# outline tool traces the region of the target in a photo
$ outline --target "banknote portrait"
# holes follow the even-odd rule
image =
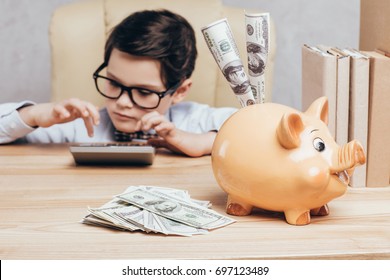
[[[246,93],[250,85],[243,66],[240,60],[236,60],[229,63],[224,67],[223,72],[223,73],[225,77],[229,83],[235,94],[242,94]]]
[[[180,209],[180,205],[173,201],[163,200],[156,200],[154,201],[149,201],[145,202],[145,205],[152,206],[153,206],[155,210],[166,213],[169,212],[174,212]]]
[[[263,75],[265,68],[265,61],[267,56],[267,52],[265,48],[261,45],[250,42],[248,42],[247,45],[248,67],[249,75],[254,76],[258,76]]]

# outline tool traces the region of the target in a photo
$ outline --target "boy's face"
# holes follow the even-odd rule
[[[160,62],[156,60],[146,57],[133,56],[113,48],[107,68],[107,77],[114,80],[123,85],[129,87],[139,87],[160,92],[166,91],[166,87],[161,79]],[[154,109],[142,109],[140,108],[132,102],[127,92],[124,92],[119,99],[106,99],[106,108],[115,128],[124,132],[134,132],[137,124],[145,113],[156,111],[161,114],[165,114],[165,113],[173,103],[175,94],[171,95],[169,94],[162,98],[158,107]]]

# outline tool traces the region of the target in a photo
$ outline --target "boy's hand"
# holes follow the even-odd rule
[[[181,149],[182,143],[184,138],[181,131],[177,129],[173,123],[168,120],[162,115],[156,111],[149,113],[145,114],[141,119],[136,130],[142,130],[147,131],[153,128],[161,138],[157,139],[149,139],[148,143],[158,148],[162,147],[178,153],[184,153]]]
[[[175,146],[166,141],[165,139],[161,138],[149,138],[147,142],[148,144],[156,148],[164,148],[176,153],[181,154],[185,153],[184,152]]]
[[[175,125],[168,120],[162,115],[157,112],[152,112],[144,115],[138,124],[136,130],[145,130],[154,129],[161,138],[157,139],[152,138],[148,140],[148,143],[156,147],[163,147],[175,152],[185,154],[192,157],[196,157],[212,153],[211,152],[212,146],[217,132],[209,132],[200,134],[187,132],[176,128]]]
[[[49,127],[53,125],[72,121],[78,118],[83,118],[89,136],[93,137],[93,125],[99,124],[100,116],[97,108],[93,104],[76,98],[72,98],[58,103],[46,103],[29,106],[19,109],[19,114],[25,123],[33,127],[37,126],[42,127]]]
[[[174,124],[172,123],[163,116],[156,111],[155,111],[148,113],[143,116],[137,126],[136,130],[142,130],[147,131],[151,129],[154,129],[159,136],[167,140],[171,140],[177,136],[177,130]]]

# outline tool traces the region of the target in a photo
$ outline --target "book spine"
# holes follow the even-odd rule
[[[350,109],[349,114],[349,141],[356,139],[362,144],[364,151],[367,151],[367,142],[368,120],[368,107],[369,85],[369,59],[357,57],[352,57],[351,67],[350,88],[350,101],[349,105]],[[353,187],[364,187],[366,184],[366,164],[365,166],[361,166],[355,169],[350,185]]]

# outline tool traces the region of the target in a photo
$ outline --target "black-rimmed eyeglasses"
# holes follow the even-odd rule
[[[99,72],[103,70],[108,64],[104,63],[93,73],[93,78],[95,81],[96,88],[100,94],[107,98],[112,99],[119,99],[121,95],[126,91],[131,101],[140,108],[145,109],[154,109],[158,107],[162,98],[169,94],[173,94],[177,89],[180,86],[181,82],[176,83],[175,85],[162,92],[159,92],[139,87],[127,87],[114,80],[104,76],[99,75]]]

